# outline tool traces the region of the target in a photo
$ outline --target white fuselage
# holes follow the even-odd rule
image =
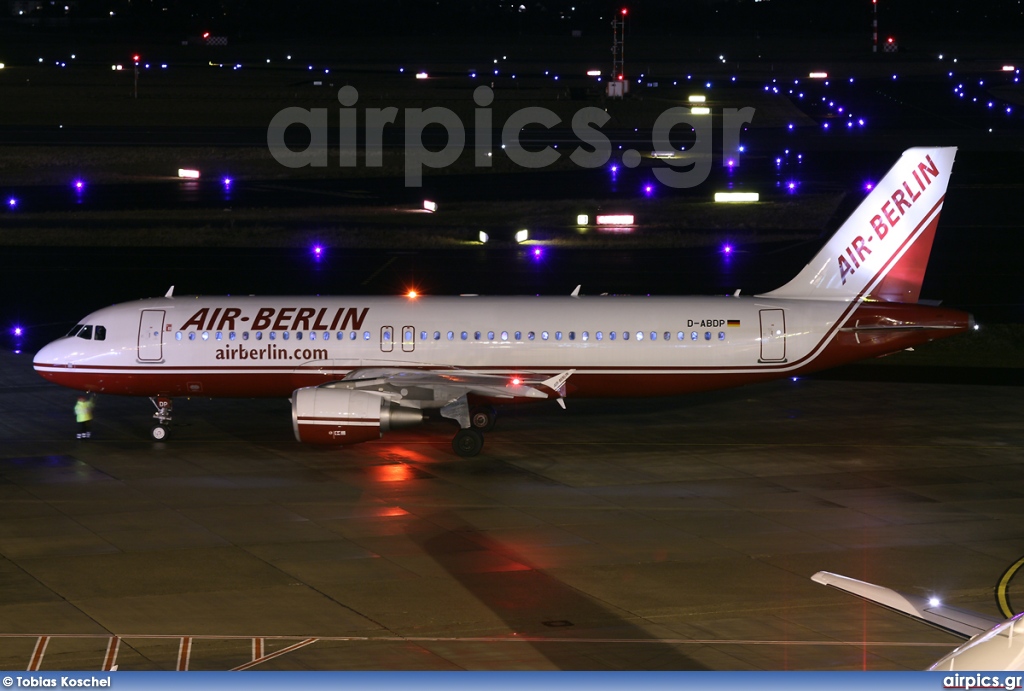
[[[53,342],[38,353],[34,364],[42,375],[74,388],[134,395],[284,396],[299,387],[334,381],[355,369],[385,367],[464,370],[477,373],[550,374],[575,369],[569,388],[572,395],[599,396],[663,395],[734,385],[832,365],[874,354],[860,349],[837,348],[841,326],[858,323],[866,307],[853,302],[727,297],[627,297],[623,296],[545,297],[281,297],[159,298],[115,305],[87,316],[80,324],[94,327],[91,339],[73,335]],[[104,340],[96,340],[97,327],[103,327]],[[898,306],[904,311],[929,307]]]

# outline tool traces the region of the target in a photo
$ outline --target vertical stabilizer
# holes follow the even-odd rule
[[[897,302],[917,302],[956,152],[956,147],[919,147],[908,149],[808,265],[789,283],[761,297],[849,301],[858,300],[879,300]]]

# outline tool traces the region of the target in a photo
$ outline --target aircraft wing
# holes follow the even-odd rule
[[[531,398],[535,399],[562,398],[565,394],[565,383],[576,370],[569,370],[553,377],[529,373],[516,375],[480,374],[457,369],[443,370],[434,370],[391,368],[360,368],[349,373],[340,381],[361,389],[382,385],[407,389],[420,388],[444,391],[447,397],[454,399],[466,394],[492,398]]]
[[[938,628],[963,638],[970,638],[1003,623],[1003,619],[943,605],[936,600],[900,593],[891,589],[829,572],[821,571],[811,577],[815,582],[836,588]]]

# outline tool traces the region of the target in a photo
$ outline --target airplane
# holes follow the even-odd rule
[[[1006,620],[942,604],[937,597],[928,598],[901,593],[885,587],[820,570],[811,577],[814,582],[833,587],[968,640],[930,666],[927,671],[1024,670],[1024,612]]]
[[[564,409],[566,397],[632,397],[678,395],[796,376],[905,349],[977,328],[970,313],[917,302],[956,152],[956,147],[909,148],[803,270],[779,289],[753,296],[653,297],[572,295],[537,297],[428,296],[354,297],[180,297],[173,294],[106,307],[83,318],[67,335],[43,347],[34,357],[34,370],[53,383],[87,392],[149,397],[156,407],[152,438],[166,438],[174,397],[291,397],[293,432],[300,442],[344,446],[377,439],[390,430],[421,423],[431,413],[459,423],[451,447],[463,458],[477,455],[495,418],[493,405],[511,401],[554,399]]]

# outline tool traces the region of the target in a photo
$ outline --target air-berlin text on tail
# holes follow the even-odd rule
[[[178,328],[183,331],[192,328],[199,330],[225,330],[229,331],[243,328],[255,330],[296,331],[323,331],[339,329],[360,329],[370,308],[344,307],[285,307],[279,308],[267,307],[259,308],[251,314],[244,314],[242,309],[233,307],[220,308],[203,307],[196,312]],[[236,321],[244,325],[236,328]],[[173,330],[168,323],[167,330]]]
[[[855,273],[872,251],[868,244],[875,240],[884,241],[890,230],[896,226],[907,212],[922,196],[929,188],[940,173],[938,165],[933,161],[930,155],[926,155],[925,160],[918,163],[909,177],[901,182],[880,207],[879,212],[870,219],[871,232],[867,234],[867,239],[860,235],[854,238],[845,249],[845,257],[842,252],[838,256],[840,276],[845,286],[847,276]]]

